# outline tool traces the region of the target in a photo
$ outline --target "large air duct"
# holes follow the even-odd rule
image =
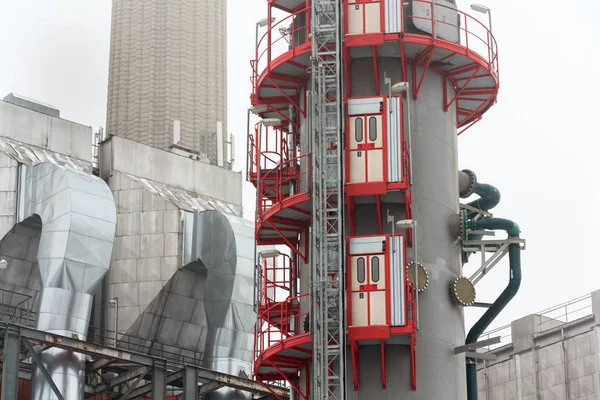
[[[116,211],[112,193],[104,181],[91,175],[49,163],[22,166],[25,172],[21,174],[19,198],[19,222],[36,215],[41,222],[41,234],[37,257],[43,287],[36,329],[59,335],[72,337],[82,340],[86,339],[94,293],[101,283],[109,267],[115,233]],[[53,348],[40,353],[41,360],[64,399],[82,400],[84,396],[85,356],[71,351]],[[33,373],[32,399],[43,400],[56,398],[53,392],[37,365]]]
[[[224,215],[215,211],[198,212],[194,217],[194,246],[192,252],[193,259],[199,261],[207,273],[207,280],[204,301],[208,327],[208,332],[204,355],[204,366],[209,369],[247,378],[252,376],[253,346],[253,330],[256,319],[253,304],[253,285],[254,241],[252,224],[239,218]],[[235,389],[223,388],[210,394],[208,398],[212,400],[221,399],[233,400],[240,399],[251,399],[252,395]]]

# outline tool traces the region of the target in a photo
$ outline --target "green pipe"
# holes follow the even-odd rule
[[[468,203],[469,206],[486,211],[488,211],[492,209],[498,205],[501,199],[501,194],[499,190],[495,187],[491,185],[483,183],[476,183],[474,190],[474,193],[481,197],[480,198]]]
[[[521,268],[520,243],[513,243],[508,246],[510,272],[508,285],[492,305],[476,323],[472,327],[467,336],[465,343],[469,344],[477,342],[482,333],[486,330],[493,321],[518,292],[521,281]],[[474,229],[503,230],[508,233],[509,238],[518,238],[520,233],[520,227],[514,222],[506,219],[494,218],[477,221],[469,221],[469,225]],[[478,400],[477,381],[477,364],[473,362],[467,362],[466,368],[467,380],[467,400]]]

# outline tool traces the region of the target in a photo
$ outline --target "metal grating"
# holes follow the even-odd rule
[[[342,168],[343,163],[342,126],[342,87],[341,32],[341,0],[314,0],[312,10],[312,72],[311,76],[312,122],[313,205],[311,290],[313,306],[312,330],[313,340],[313,399],[345,399],[345,345],[343,247],[343,183]]]

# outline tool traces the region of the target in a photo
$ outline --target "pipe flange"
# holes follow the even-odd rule
[[[467,198],[469,197],[473,194],[475,189],[477,185],[477,179],[476,175],[473,171],[466,169],[465,169],[461,171],[469,176],[469,185],[467,189],[459,194],[461,198]]]
[[[474,284],[467,278],[463,276],[454,279],[450,286],[450,292],[453,299],[455,303],[464,307],[470,306],[474,304],[476,299],[476,290]]]
[[[418,281],[418,292],[423,292],[428,288],[429,282],[429,276],[424,266],[420,263],[416,263],[417,267]],[[414,284],[415,280],[415,261],[413,261],[409,263],[408,262],[407,267],[406,275],[408,282],[409,282]]]
[[[459,211],[460,231],[460,236],[462,241],[464,241],[468,240],[468,235],[467,220],[468,222],[467,214],[466,210],[461,210]]]

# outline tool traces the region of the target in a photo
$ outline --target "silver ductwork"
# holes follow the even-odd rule
[[[34,165],[23,165],[19,185],[19,222],[35,215],[41,220],[41,234],[37,257],[43,287],[40,306],[36,328],[51,333],[85,340],[87,333],[93,301],[93,294],[100,285],[109,267],[115,233],[116,211],[112,193],[104,181],[91,175],[72,169],[48,163]],[[84,399],[85,356],[74,352],[53,348],[40,353],[42,363],[65,399]],[[33,373],[32,399],[43,400],[55,398],[54,393],[37,366]]]
[[[252,376],[253,346],[253,329],[256,318],[253,307],[253,284],[254,242],[253,227],[251,223],[237,217],[227,216],[215,211],[206,211],[194,214],[194,231],[192,257],[201,264],[201,268],[206,269],[207,279],[204,300],[208,329],[204,355],[204,367],[217,371],[247,378]],[[208,398],[212,400],[219,399],[252,399],[251,394],[228,388],[224,388],[210,394]]]

